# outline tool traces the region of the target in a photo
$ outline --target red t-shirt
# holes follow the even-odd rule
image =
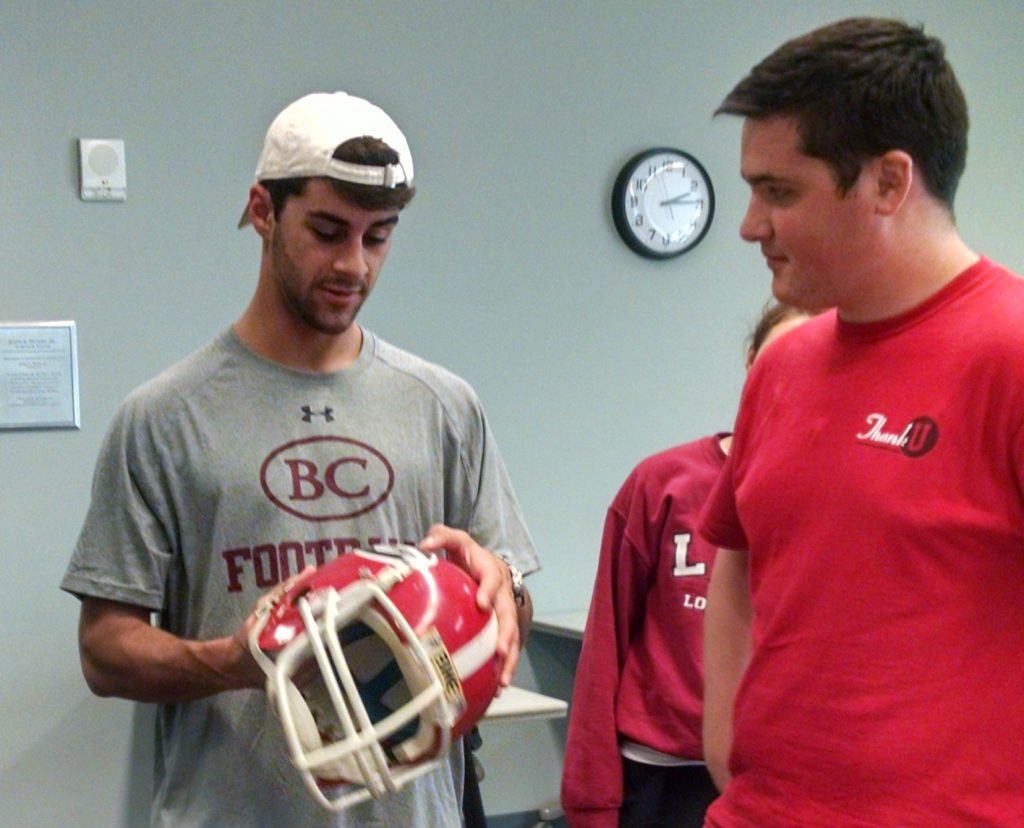
[[[813,319],[767,350],[752,371],[744,394],[729,460],[704,516],[702,531],[720,547],[749,551],[755,649],[735,703],[732,781],[708,815],[713,828],[937,828],[943,826],[1024,826],[1024,573],[1024,281],[983,259],[923,304],[900,317],[873,324],[845,324],[833,312]]]

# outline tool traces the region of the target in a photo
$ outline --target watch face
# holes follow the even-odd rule
[[[714,193],[710,178],[700,163],[686,152],[669,148],[657,148],[644,151],[633,157],[621,170],[613,188],[612,210],[616,228],[624,240],[634,251],[651,258],[669,258],[682,254],[700,242],[710,227],[714,212]]]

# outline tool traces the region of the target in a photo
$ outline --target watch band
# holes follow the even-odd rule
[[[506,565],[509,570],[512,590],[515,603],[519,607],[525,606],[525,590],[524,577],[520,569],[506,555],[497,555]]]

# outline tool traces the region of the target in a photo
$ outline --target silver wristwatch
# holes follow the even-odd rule
[[[525,606],[525,590],[524,577],[520,569],[507,557],[503,555],[497,555],[505,563],[509,570],[512,590],[515,603],[519,607]]]

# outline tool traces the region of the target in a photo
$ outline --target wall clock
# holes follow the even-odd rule
[[[679,149],[660,147],[645,150],[632,157],[619,172],[612,193],[612,214],[616,228],[627,245],[638,254],[652,259],[665,259],[677,256],[693,248],[703,239],[711,225],[714,213],[715,197],[710,177],[701,164],[691,155]]]

